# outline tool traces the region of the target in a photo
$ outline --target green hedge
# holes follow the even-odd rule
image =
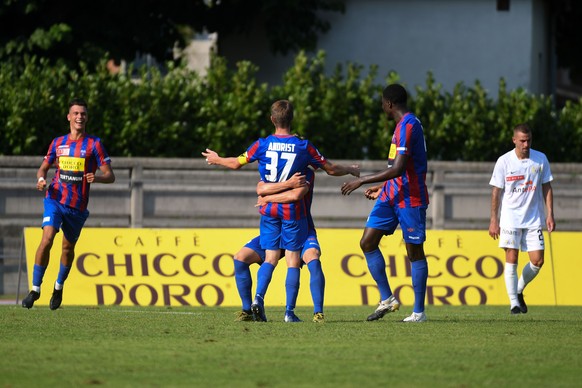
[[[381,110],[381,92],[385,84],[400,81],[397,73],[388,74],[383,85],[376,83],[377,68],[350,63],[336,66],[332,74],[326,74],[324,52],[311,57],[299,52],[293,66],[285,73],[283,85],[271,86],[256,81],[257,67],[250,62],[241,62],[231,69],[224,58],[215,57],[206,76],[202,77],[184,67],[169,65],[164,73],[154,68],[130,69],[134,76],[108,74],[104,63],[95,70],[82,65],[74,70],[63,65],[50,65],[46,59],[27,58],[22,69],[8,63],[0,64],[0,155],[43,155],[51,139],[68,131],[66,116],[67,102],[76,95],[87,99],[90,106],[89,132],[102,137],[111,155],[118,156],[175,157],[199,157],[206,146],[226,155],[238,155],[255,139],[269,134],[273,129],[269,119],[269,107],[274,100],[285,98],[295,103],[294,131],[310,139],[330,159],[385,159],[394,123],[389,122]],[[469,86],[459,82],[452,91],[446,91],[428,72],[425,86],[414,87],[405,84],[411,93],[410,107],[424,124],[430,160],[493,161],[503,152],[512,148],[511,130],[516,123],[527,122],[533,127],[534,147],[546,153],[552,162],[582,162],[582,101],[568,103],[561,109],[556,109],[551,96],[535,96],[522,89],[508,90],[504,80],[500,80],[498,94],[492,97],[479,82]]]

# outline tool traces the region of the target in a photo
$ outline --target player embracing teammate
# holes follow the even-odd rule
[[[255,321],[267,321],[264,305],[264,299],[274,271],[283,250],[288,269],[285,283],[286,295],[286,303],[285,322],[296,322],[300,321],[294,312],[295,305],[298,294],[302,251],[310,233],[309,206],[302,197],[300,200],[283,203],[266,203],[260,205],[260,248],[265,251],[265,258],[258,271],[256,292],[250,310]],[[323,169],[329,175],[340,176],[348,174],[359,176],[359,169],[355,166],[346,167],[329,162],[310,141],[291,134],[291,125],[293,118],[293,106],[289,100],[279,100],[271,105],[271,119],[276,131],[268,137],[259,139],[250,145],[245,153],[237,157],[221,157],[215,152],[208,149],[203,154],[209,164],[219,165],[233,169],[239,169],[245,164],[257,161],[261,182],[273,184],[284,182],[298,173],[305,175],[309,167]],[[245,299],[241,296],[247,292],[238,288],[243,302],[243,313],[245,309]],[[237,287],[242,284],[237,277]],[[235,267],[235,277],[243,275],[237,274]]]

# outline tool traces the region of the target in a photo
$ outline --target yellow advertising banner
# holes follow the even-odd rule
[[[162,229],[84,228],[75,250],[75,263],[64,288],[63,305],[241,306],[235,283],[233,257],[242,246],[258,233],[258,229]],[[427,305],[509,305],[504,282],[504,253],[486,231],[438,231],[428,230],[425,247],[429,268]],[[369,272],[359,246],[362,229],[319,229],[318,236],[322,251],[322,264],[326,280],[325,306],[354,305],[377,305],[379,293]],[[546,260],[540,274],[524,291],[529,305],[582,305],[582,299],[574,283],[581,266],[574,254],[582,233],[553,232],[551,237],[546,234]],[[394,235],[384,237],[380,246],[385,258],[391,288],[403,305],[411,306],[414,298],[411,283],[411,271],[399,230]],[[37,305],[48,305],[59,266],[62,233],[58,233]],[[274,273],[265,301],[267,306],[284,306],[286,266],[283,259]],[[28,281],[31,286],[35,253],[42,235],[41,228],[25,228],[25,234]],[[309,271],[305,267],[301,272],[301,286],[297,305],[312,306],[309,288]],[[528,254],[521,252],[518,274],[528,261]],[[250,267],[255,284],[258,265]]]

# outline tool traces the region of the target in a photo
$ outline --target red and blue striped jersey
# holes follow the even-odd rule
[[[44,160],[50,165],[56,165],[56,173],[47,189],[46,198],[51,198],[69,207],[84,211],[88,208],[90,186],[85,177],[85,173],[94,173],[101,165],[110,164],[110,159],[99,137],[85,134],[80,140],[71,140],[69,134],[53,139]]]
[[[407,155],[409,157],[403,174],[399,177],[386,181],[381,192],[378,200],[384,202],[389,201],[390,205],[402,208],[417,207],[428,206],[429,202],[427,186],[426,187],[427,157],[426,144],[422,125],[418,118],[412,113],[407,113],[397,124],[394,132],[388,158],[388,167],[391,167],[397,154]]]
[[[258,169],[262,180],[266,182],[283,182],[297,172],[305,172],[311,166],[316,169],[322,167],[327,161],[312,143],[293,135],[271,135],[266,138],[262,138],[253,143],[244,154],[247,162],[259,161]],[[297,220],[308,216],[308,210],[304,199],[293,203],[281,204],[269,204],[259,208],[259,212],[263,215],[286,220]]]
[[[315,234],[315,226],[312,218],[311,211],[311,207],[313,196],[313,192],[315,181],[315,172],[311,168],[307,168],[304,174],[307,182],[309,186],[309,190],[302,200],[302,208],[304,208],[306,212],[306,216],[308,217],[308,222],[309,230],[312,230]],[[275,203],[269,203],[260,210],[261,214],[265,215],[269,215],[272,213],[283,212],[283,204]],[[273,209],[274,206],[277,209]]]

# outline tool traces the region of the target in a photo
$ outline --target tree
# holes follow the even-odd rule
[[[256,20],[263,20],[273,51],[285,52],[300,48],[314,49],[318,34],[329,30],[330,24],[319,16],[318,11],[344,11],[344,0],[105,0],[81,2],[72,0],[1,0],[0,7],[0,59],[17,60],[27,54],[63,60],[76,65],[80,60],[90,64],[99,62],[107,53],[111,59],[133,59],[137,53],[150,54],[159,61],[171,59],[174,46],[183,47],[188,44],[194,33],[206,31],[226,35],[248,31]]]

